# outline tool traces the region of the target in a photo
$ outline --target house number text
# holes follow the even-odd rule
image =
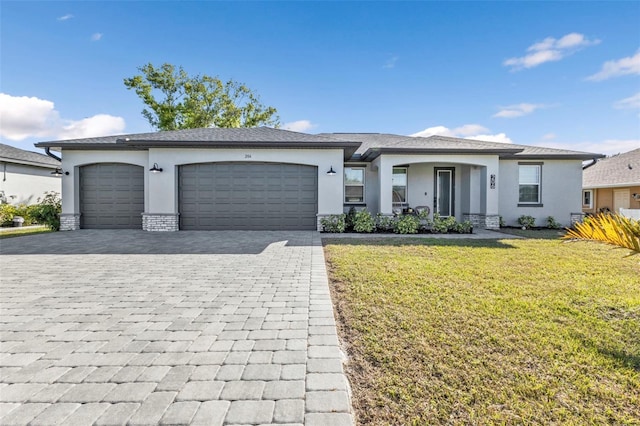
[[[245,157],[243,158],[247,159],[251,159],[252,157],[252,155],[250,154],[245,154]]]

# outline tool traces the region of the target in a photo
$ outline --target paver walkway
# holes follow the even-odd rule
[[[0,424],[63,424],[67,425],[110,424],[265,424],[348,425],[353,424],[347,382],[342,367],[320,238],[317,232],[199,232],[151,233],[140,231],[95,231],[85,230],[28,236],[0,241]]]

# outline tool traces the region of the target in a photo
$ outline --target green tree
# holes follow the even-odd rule
[[[171,130],[210,127],[252,127],[260,125],[279,126],[279,119],[276,108],[263,105],[256,94],[244,84],[231,80],[224,82],[218,78],[205,75],[190,76],[183,68],[166,63],[157,68],[150,63],[138,68],[141,74],[123,80],[125,85],[129,90],[134,90],[147,107],[141,112],[152,126],[159,130]]]

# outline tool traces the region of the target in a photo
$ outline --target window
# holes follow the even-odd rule
[[[407,168],[393,168],[392,179],[392,201],[395,205],[395,203],[407,203]]]
[[[525,163],[519,163],[519,203],[527,205],[537,205],[541,204],[541,164]]]
[[[344,185],[345,203],[364,203],[365,172],[365,168],[344,167]]]
[[[593,197],[593,191],[591,190],[584,190],[583,193],[583,201],[582,203],[584,208],[591,208],[593,207],[592,203]]]

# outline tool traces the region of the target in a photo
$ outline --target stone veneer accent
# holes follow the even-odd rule
[[[179,214],[160,214],[142,213],[142,229],[146,231],[159,232],[170,232],[179,230]]]
[[[60,231],[71,231],[80,229],[80,214],[60,214]]]
[[[572,226],[583,221],[585,216],[586,215],[582,212],[578,212],[580,213],[571,213],[570,216],[570,222]]]
[[[477,213],[463,213],[463,221],[469,220],[473,225],[474,228],[485,229],[499,229],[500,225],[499,215],[488,215]]]

